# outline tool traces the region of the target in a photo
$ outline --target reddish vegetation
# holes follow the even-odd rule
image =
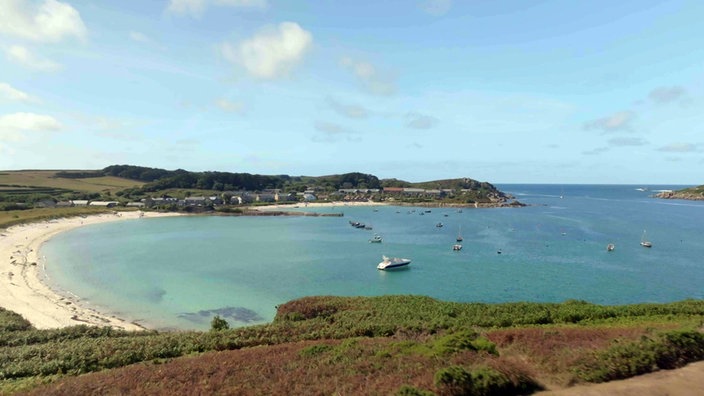
[[[615,340],[638,340],[641,336],[651,333],[653,329],[635,327],[543,328],[536,328],[508,329],[497,330],[487,333],[487,337],[496,344],[502,355],[507,358],[513,357],[528,362],[533,369],[541,373],[538,377],[550,388],[569,386],[574,384],[576,380],[573,374],[566,369],[575,367],[585,356],[595,350],[607,348]]]
[[[157,395],[214,394],[304,394],[308,395],[351,394],[394,394],[403,384],[443,394],[434,384],[434,372],[451,365],[471,366],[482,362],[513,379],[531,377],[553,388],[560,388],[573,382],[569,369],[577,360],[596,349],[606,347],[615,339],[636,339],[650,331],[644,328],[532,328],[497,330],[487,333],[487,337],[496,344],[500,353],[499,357],[467,350],[445,356],[432,353],[432,338],[400,340],[396,338],[362,338],[340,341],[309,341],[221,352],[214,352],[171,360],[165,363],[138,364],[119,369],[63,379],[54,384],[34,390],[31,394],[42,395],[89,394],[150,394]]]

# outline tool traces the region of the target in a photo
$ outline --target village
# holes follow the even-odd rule
[[[431,189],[400,187],[387,187],[382,189],[339,189],[332,192],[319,188],[309,188],[302,192],[285,192],[278,189],[268,189],[260,192],[252,191],[227,191],[212,195],[192,195],[187,190],[183,198],[175,197],[164,194],[157,196],[143,198],[137,201],[125,202],[121,200],[107,200],[103,199],[89,200],[68,200],[56,202],[46,201],[42,203],[44,207],[104,207],[109,208],[120,207],[158,209],[169,209],[226,206],[257,205],[339,201],[344,202],[366,202],[370,201],[392,203],[430,203],[448,200],[469,205],[479,203],[471,198],[476,196],[477,191],[470,189]],[[506,203],[511,198],[498,191],[487,193],[481,203],[494,205]]]

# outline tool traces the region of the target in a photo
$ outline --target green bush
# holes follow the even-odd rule
[[[319,355],[334,348],[330,345],[322,344],[317,344],[302,349],[299,353],[301,357],[311,357]]]
[[[211,321],[211,331],[218,331],[225,330],[229,329],[229,325],[227,321],[224,319],[222,319],[219,315],[215,315]]]
[[[434,347],[439,354],[451,354],[461,350],[484,351],[494,355],[498,355],[495,344],[483,337],[480,337],[478,333],[472,330],[462,330],[442,337],[437,340]]]
[[[589,382],[604,382],[617,379],[622,379],[651,372],[660,369],[669,369],[681,367],[691,362],[704,359],[704,334],[694,330],[684,331],[679,330],[662,333],[655,338],[643,337],[640,341],[616,344],[604,351],[598,352],[587,361],[576,368],[577,375],[582,379]]]
[[[434,378],[435,384],[443,394],[454,395],[495,396],[507,396],[531,393],[540,388],[532,379],[525,377],[520,378],[517,383],[513,381],[505,374],[487,366],[479,366],[468,372],[462,366],[451,366],[440,370],[436,373]]]

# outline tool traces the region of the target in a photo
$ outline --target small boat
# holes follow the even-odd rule
[[[388,270],[402,268],[406,267],[410,264],[411,260],[406,258],[401,258],[393,257],[395,258],[390,258],[384,255],[383,254],[382,261],[377,266],[377,270]]]
[[[443,223],[441,222],[440,222],[436,224],[436,227],[441,228],[439,227],[443,227]]]
[[[456,239],[456,242],[461,242],[463,241],[463,237],[461,235],[461,225],[459,228],[458,235]]]
[[[615,249],[615,245],[613,243],[609,243],[606,248],[609,252],[614,250]]]
[[[371,243],[380,243],[382,242],[382,238],[379,234],[375,234],[369,241]]]
[[[652,243],[646,239],[646,231],[644,230],[642,235],[640,245],[644,247],[650,248],[652,247]]]
[[[452,248],[453,251],[460,251],[462,249],[462,245],[460,244],[454,244]]]

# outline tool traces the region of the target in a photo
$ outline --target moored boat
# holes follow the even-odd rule
[[[375,234],[369,241],[371,243],[380,243],[382,242],[382,238],[379,234]]]
[[[460,244],[454,244],[452,248],[453,251],[460,251],[462,249],[462,245]]]
[[[606,248],[609,252],[614,250],[615,249],[615,245],[613,243],[609,243]]]
[[[651,248],[652,247],[652,243],[646,239],[646,231],[644,230],[642,235],[640,245],[647,248]]]
[[[382,257],[382,261],[377,265],[377,269],[382,270],[388,270],[401,268],[406,267],[410,264],[411,260],[406,258],[401,258],[393,257],[395,258],[390,258],[384,255]]]

